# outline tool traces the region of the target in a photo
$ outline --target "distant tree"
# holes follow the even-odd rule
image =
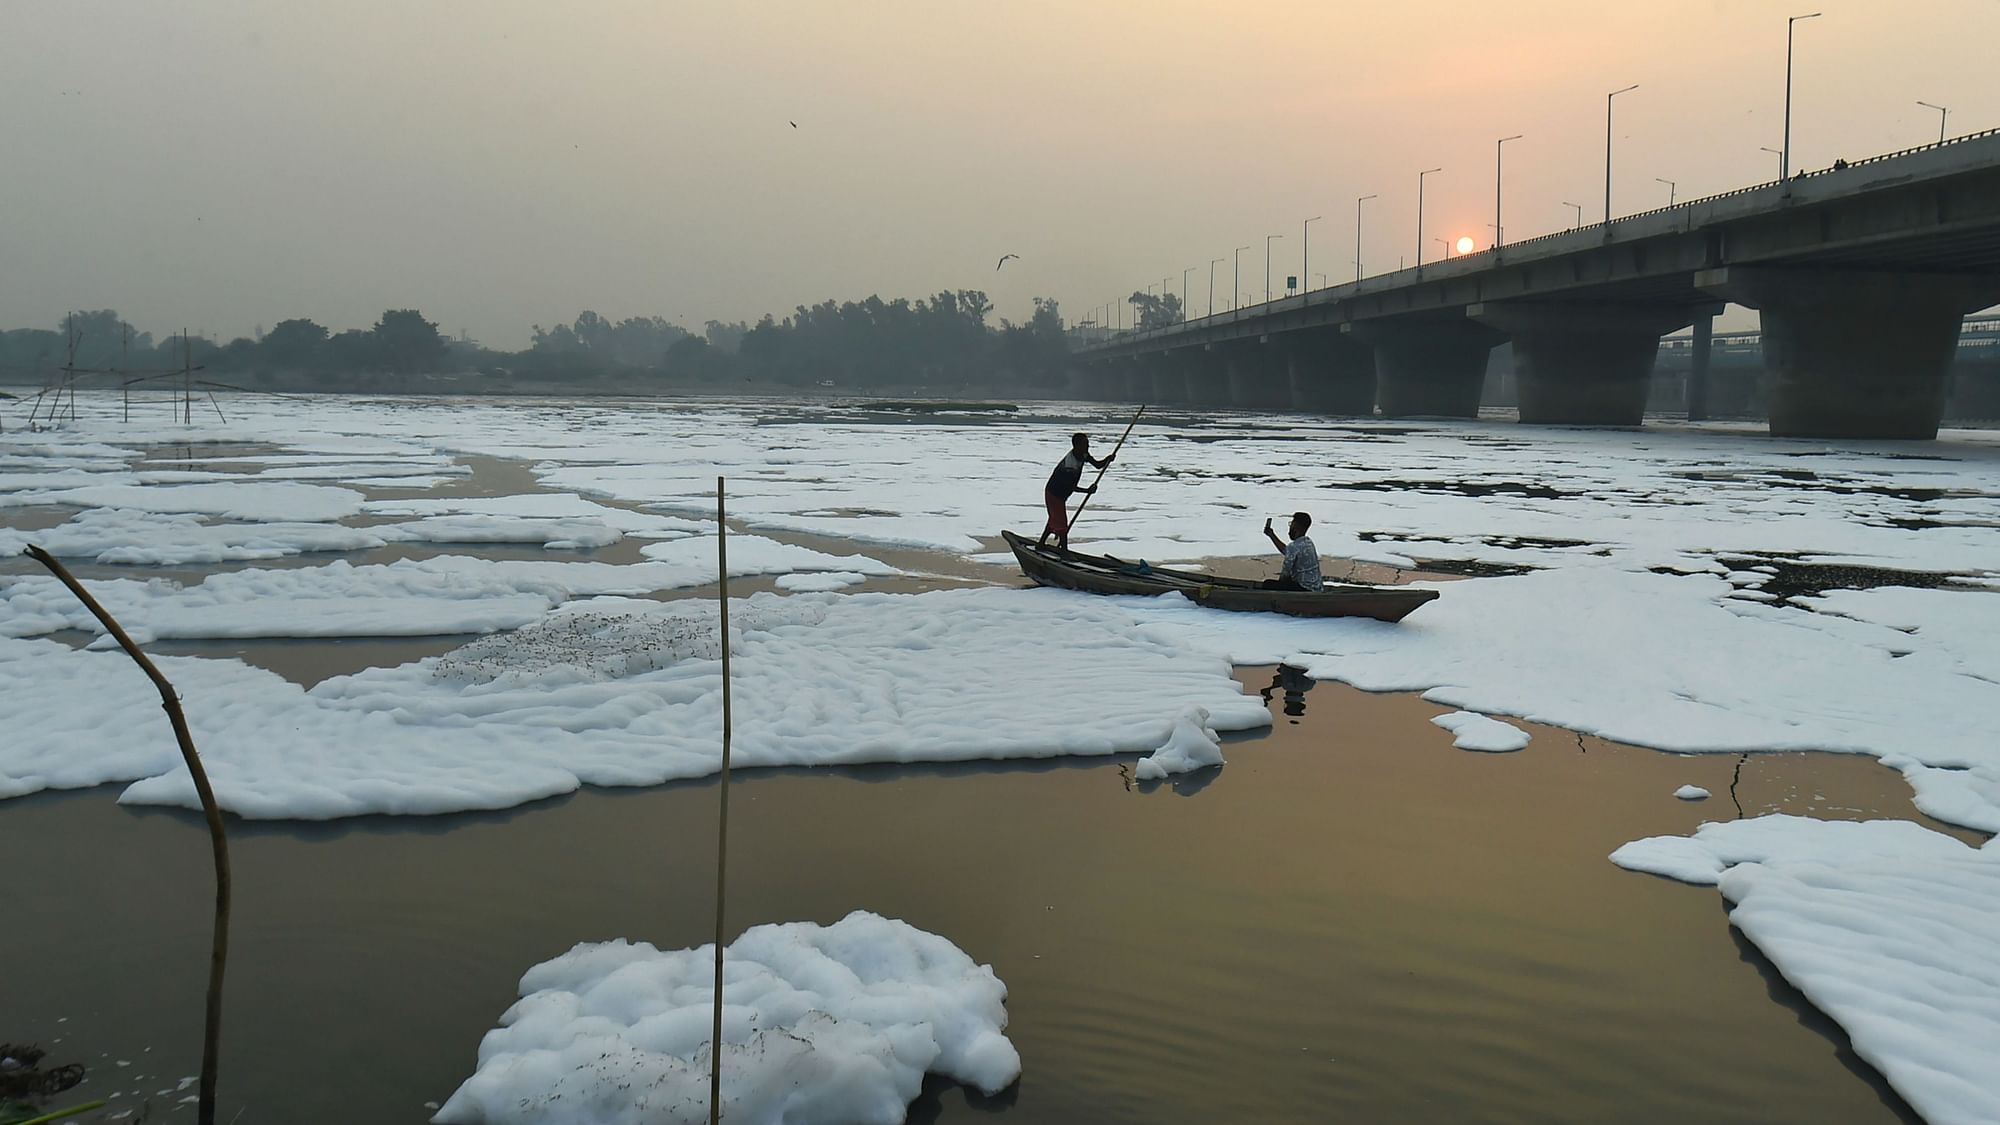
[[[750,326],[742,321],[729,323],[710,319],[704,326],[704,337],[711,348],[719,352],[733,354],[737,352],[744,337],[750,330]]]
[[[248,337],[237,337],[219,348],[206,365],[218,371],[240,372],[253,370],[257,367],[260,356],[258,342]]]
[[[275,369],[316,369],[324,366],[327,360],[328,329],[309,319],[297,318],[280,321],[265,334],[259,344],[263,365]]]
[[[685,381],[706,380],[716,377],[727,357],[714,351],[704,337],[685,335],[666,348],[660,364],[669,377]]]
[[[434,323],[424,319],[417,309],[386,310],[372,329],[378,362],[391,371],[403,374],[437,370],[446,352],[446,342]]]
[[[1127,300],[1135,309],[1135,326],[1141,329],[1146,329],[1170,326],[1185,321],[1179,296],[1170,293],[1160,296],[1136,290]]]
[[[346,373],[380,370],[383,365],[378,339],[375,333],[366,330],[350,329],[332,335],[327,342],[326,353],[328,366],[333,370]]]

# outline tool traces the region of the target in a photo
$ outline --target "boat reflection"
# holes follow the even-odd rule
[[[1304,669],[1288,665],[1279,665],[1269,686],[1259,690],[1260,697],[1268,704],[1276,693],[1282,691],[1284,698],[1282,710],[1294,726],[1305,713],[1304,695],[1315,683]]]

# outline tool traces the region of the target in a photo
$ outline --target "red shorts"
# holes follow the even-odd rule
[[[1067,498],[1050,493],[1045,493],[1045,500],[1048,516],[1043,533],[1044,536],[1054,536],[1060,539],[1066,537],[1068,529]]]

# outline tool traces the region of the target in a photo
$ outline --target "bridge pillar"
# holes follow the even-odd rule
[[[1305,412],[1353,416],[1373,416],[1375,405],[1376,383],[1375,354],[1370,347],[1337,331],[1322,330],[1292,334],[1297,338],[1288,350],[1288,370],[1293,408]]]
[[[1189,405],[1212,408],[1230,408],[1233,404],[1233,383],[1228,353],[1223,346],[1209,345],[1186,351],[1186,392],[1184,400]]]
[[[1678,305],[1608,305],[1573,302],[1518,301],[1475,304],[1466,309],[1469,318],[1508,334],[1511,339],[1521,422],[1531,424],[1638,426],[1642,420],[1661,335],[1690,323],[1697,313],[1719,311]]]
[[[1120,401],[1129,377],[1131,359],[1114,358],[1076,366],[1070,371],[1070,384],[1072,392],[1078,398],[1099,401]]]
[[[1188,376],[1189,362],[1181,353],[1169,353],[1155,357],[1150,363],[1152,397],[1150,401],[1165,405],[1185,405],[1188,400]]]
[[[2000,300],[2000,276],[1744,267],[1729,267],[1697,273],[1697,287],[1761,311],[1763,361],[1772,378],[1769,431],[1775,436],[1831,438],[1934,439],[1942,417],[1950,369],[1964,315]]]
[[[1701,315],[1694,320],[1690,370],[1687,378],[1685,400],[1687,418],[1689,422],[1706,421],[1709,416],[1709,374],[1712,350],[1713,315]]]
[[[1291,406],[1291,392],[1286,354],[1288,347],[1267,337],[1262,340],[1240,344],[1225,352],[1232,404],[1240,409],[1263,410],[1285,410]]]
[[[1498,331],[1468,319],[1450,320],[1366,321],[1343,324],[1341,330],[1372,345],[1377,379],[1376,399],[1384,417],[1420,416],[1474,418],[1478,413],[1489,353],[1503,337]]]

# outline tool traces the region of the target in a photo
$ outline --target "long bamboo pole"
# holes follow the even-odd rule
[[[1108,464],[1100,467],[1092,483],[1092,491],[1085,494],[1076,511],[1069,521],[1069,526],[1072,531],[1108,468]],[[1141,405],[1128,424],[1107,461],[1114,461],[1139,418],[1144,414],[1145,406]]]
[[[232,880],[225,832],[221,814],[173,686],[116,621],[57,559],[37,545],[29,545],[24,551],[50,571],[87,608],[156,686],[197,793],[209,829],[216,888],[202,1060],[197,1104],[199,1125],[213,1125],[215,1116],[223,976],[226,961]]]
[[[709,1119],[712,1125],[720,1122],[720,1069],[722,1053],[723,984],[725,924],[724,919],[728,820],[732,730],[730,680],[730,626],[726,542],[725,479],[719,476],[717,486],[718,566],[720,597],[720,644],[722,687],[722,758],[715,917],[713,1004],[711,1048]]]

